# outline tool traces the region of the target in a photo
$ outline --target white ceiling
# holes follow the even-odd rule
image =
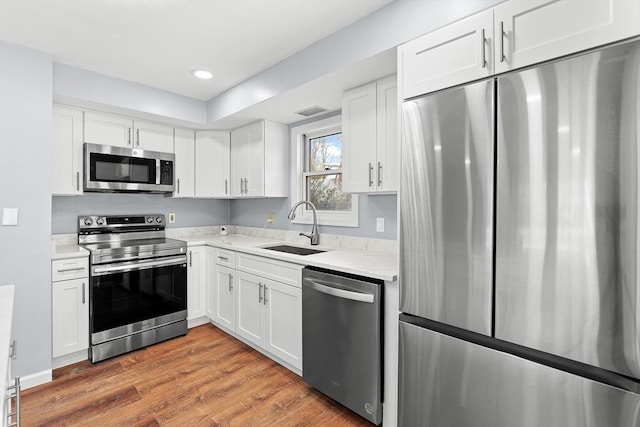
[[[394,0],[0,0],[0,39],[50,53],[55,61],[202,100],[208,100],[233,86],[380,8]],[[207,81],[197,79],[191,75],[192,69],[209,69],[215,77]]]

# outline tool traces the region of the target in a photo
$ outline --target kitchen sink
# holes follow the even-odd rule
[[[276,246],[263,247],[263,249],[273,250],[276,251],[289,253],[299,255],[308,255],[326,252],[325,250],[314,249],[303,247],[294,246],[288,245],[274,245]]]

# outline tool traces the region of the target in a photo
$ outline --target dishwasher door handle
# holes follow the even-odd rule
[[[373,294],[350,291],[345,290],[325,285],[311,279],[307,278],[304,280],[304,284],[308,285],[311,288],[319,292],[333,296],[345,299],[368,303],[374,303],[374,296]]]

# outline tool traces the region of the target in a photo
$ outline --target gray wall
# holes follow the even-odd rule
[[[167,225],[168,228],[179,227],[190,227],[229,224],[229,201],[225,200],[175,199],[158,195],[126,194],[96,193],[89,193],[81,196],[67,197],[53,197],[51,234],[72,233],[77,233],[77,216],[82,215],[90,215],[103,214],[107,215],[130,214],[162,213],[166,215],[176,213],[176,223]]]
[[[51,370],[51,254],[50,233],[51,211],[51,191],[49,185],[52,172],[52,59],[50,55],[0,41],[0,208],[19,208],[19,226],[0,226],[0,284],[12,284],[16,285],[13,327],[13,336],[18,342],[18,357],[13,363],[15,375],[21,376]]]
[[[359,227],[348,227],[320,226],[319,231],[323,233],[386,239],[395,239],[397,235],[397,228],[396,195],[377,195],[371,196],[361,195],[359,199]],[[261,227],[290,230],[298,230],[306,232],[310,231],[310,225],[294,224],[286,217],[291,207],[297,200],[291,200],[287,198],[280,198],[276,199],[231,200],[230,213],[231,224],[244,226]],[[381,233],[376,232],[376,217],[381,217],[385,219],[385,232]],[[270,212],[275,213],[275,224],[269,225],[266,221]]]

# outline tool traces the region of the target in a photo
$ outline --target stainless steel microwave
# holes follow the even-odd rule
[[[175,157],[174,153],[168,153],[95,144],[84,143],[84,190],[88,192],[135,192],[158,193],[169,193],[174,191],[174,169]]]

